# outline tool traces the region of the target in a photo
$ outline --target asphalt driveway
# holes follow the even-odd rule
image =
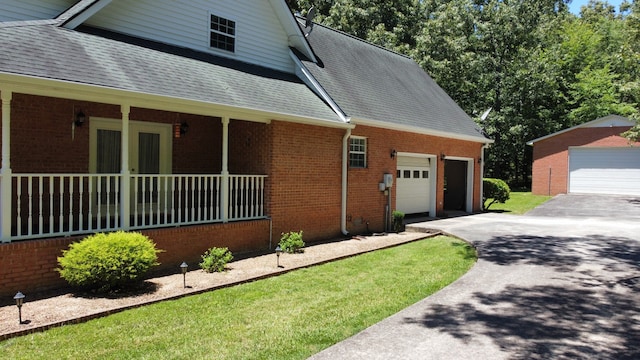
[[[489,213],[421,223],[410,225],[415,228],[439,229],[472,242],[478,249],[480,257],[474,268],[450,286],[346,340],[316,355],[312,359],[560,359],[567,358],[640,359],[640,198],[626,198],[604,199],[598,196],[564,195],[553,199],[545,205],[524,216]],[[619,216],[622,209],[602,207],[608,202],[624,205],[626,214]],[[584,204],[600,204],[587,212]]]

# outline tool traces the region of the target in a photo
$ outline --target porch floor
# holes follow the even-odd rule
[[[380,249],[396,246],[436,235],[422,233],[405,232],[371,236],[358,236],[347,239],[308,245],[303,254],[281,254],[279,262],[282,267],[277,267],[276,255],[272,253],[248,257],[229,263],[227,272],[209,274],[199,269],[198,264],[190,264],[190,270],[186,275],[187,288],[183,288],[183,277],[176,263],[176,274],[151,278],[146,281],[144,289],[137,293],[129,293],[119,297],[108,296],[104,297],[97,297],[69,292],[61,293],[26,294],[25,302],[22,308],[23,324],[18,324],[16,307],[12,300],[0,302],[0,340],[46,330],[53,327],[82,322],[140,306],[158,302],[206,292],[284,273],[298,269],[321,264]]]

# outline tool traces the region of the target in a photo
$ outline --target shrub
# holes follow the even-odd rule
[[[198,265],[205,271],[209,273],[217,272],[221,272],[225,270],[227,263],[233,259],[232,253],[226,247],[222,248],[218,247],[212,247],[205,252],[201,257],[203,261]]]
[[[392,220],[393,230],[396,232],[400,232],[404,230],[404,225],[403,223],[405,214],[402,212],[398,210],[394,210],[392,213]]]
[[[155,248],[155,244],[147,237],[140,233],[119,231],[111,233],[100,233],[89,236],[78,242],[71,244],[68,250],[64,250],[62,256],[57,258],[59,266],[57,270],[63,279],[73,286],[94,289],[102,292],[117,289],[137,281],[152,267],[158,265],[157,255],[160,251]]]
[[[483,178],[483,194],[484,208],[487,209],[495,202],[501,203],[505,203],[510,197],[510,189],[508,185],[504,181],[500,179],[490,178]],[[486,203],[491,200],[488,204]]]
[[[283,233],[279,243],[279,245],[284,252],[291,253],[302,252],[301,248],[302,249],[305,245],[303,238],[303,231],[293,232]]]

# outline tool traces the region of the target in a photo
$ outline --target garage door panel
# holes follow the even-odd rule
[[[396,181],[396,209],[408,214],[429,212],[430,201],[430,190],[431,184],[430,163],[428,159],[424,158],[398,157],[398,163]]]
[[[634,195],[640,195],[640,148],[576,148],[570,149],[569,166],[569,191],[573,193],[623,194]]]

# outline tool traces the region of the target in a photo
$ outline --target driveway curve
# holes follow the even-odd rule
[[[621,218],[584,215],[567,217],[553,214],[551,210],[543,214],[522,216],[489,213],[413,224],[412,229],[437,229],[470,241],[478,248],[479,261],[469,272],[448,287],[350,338],[315,355],[311,359],[563,359],[587,358],[608,359],[640,359],[640,223],[634,215]],[[640,213],[640,198],[634,209]]]

